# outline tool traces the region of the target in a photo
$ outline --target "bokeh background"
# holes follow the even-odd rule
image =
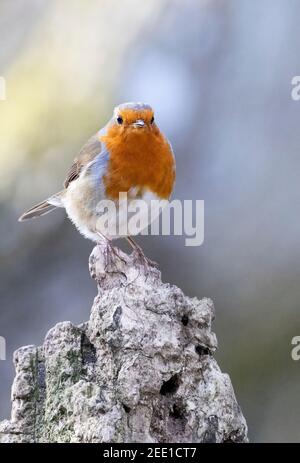
[[[0,101],[0,252],[1,288],[0,333],[7,341],[7,361],[0,361],[0,418],[8,418],[10,409],[10,389],[14,374],[12,359],[13,351],[23,344],[40,344],[49,328],[63,319],[78,323],[87,319],[96,289],[88,274],[88,257],[93,245],[79,235],[60,210],[32,223],[18,224],[17,219],[21,212],[60,188],[66,171],[82,144],[110,118],[113,106],[123,101],[142,100],[154,106],[158,123],[172,142],[177,161],[177,180],[174,199],[205,199],[205,242],[200,248],[184,247],[184,237],[141,237],[140,242],[149,256],[160,263],[164,280],[179,285],[188,295],[213,298],[216,309],[215,329],[219,342],[218,360],[223,370],[230,374],[238,400],[246,417],[251,441],[300,441],[300,364],[291,359],[291,337],[300,334],[299,306],[300,270],[300,185],[300,134],[299,125],[300,103],[291,99],[291,78],[300,74],[300,0],[127,0],[0,0],[0,74],[6,78],[7,92],[6,101]]]

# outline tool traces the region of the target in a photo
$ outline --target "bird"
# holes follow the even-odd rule
[[[144,255],[142,248],[137,244],[128,231],[122,234],[116,232],[115,221],[124,219],[128,220],[128,215],[120,217],[124,212],[120,200],[120,194],[126,194],[129,205],[138,199],[143,200],[148,204],[154,200],[169,200],[175,184],[176,172],[175,158],[172,147],[166,136],[162,133],[156,123],[153,110],[150,105],[143,103],[128,102],[115,106],[111,120],[85,143],[69,169],[61,191],[51,196],[23,213],[18,220],[21,222],[43,216],[58,208],[64,208],[68,217],[83,236],[97,243],[105,243],[108,250],[115,252],[111,241],[118,238],[126,238],[138,256],[148,263],[154,264]],[[115,206],[116,216],[104,229],[103,222],[99,223],[99,202],[110,200]],[[148,226],[156,217],[148,218],[144,226]]]

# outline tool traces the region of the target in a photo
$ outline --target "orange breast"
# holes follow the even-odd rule
[[[107,173],[103,179],[107,198],[117,199],[120,192],[127,192],[132,188],[136,187],[142,190],[149,189],[158,196],[163,199],[168,199],[173,189],[175,178],[175,164],[173,155],[169,143],[156,126],[149,129],[133,129],[129,128],[122,130],[116,126],[112,126],[105,135],[100,138],[105,143],[110,155],[110,159]]]

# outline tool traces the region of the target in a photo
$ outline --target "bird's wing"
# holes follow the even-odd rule
[[[109,154],[105,147],[104,143],[101,143],[98,137],[98,133],[89,139],[87,143],[83,146],[68,172],[64,185],[65,189],[67,189],[70,183],[79,177],[82,171],[88,172],[94,176],[97,182],[103,175],[109,159]],[[66,190],[63,190],[44,201],[31,208],[20,217],[19,221],[30,219],[44,215],[51,211],[57,207],[64,207],[62,199]]]
[[[66,179],[64,183],[64,187],[67,188],[71,182],[78,178],[82,170],[96,158],[100,154],[103,149],[102,143],[100,141],[97,134],[93,135],[81,149],[78,155],[75,159],[67,174]]]

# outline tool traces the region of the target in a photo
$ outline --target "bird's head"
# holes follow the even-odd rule
[[[124,103],[116,107],[114,110],[113,116],[108,125],[107,129],[112,137],[117,136],[125,136],[126,138],[130,136],[139,136],[154,133],[158,131],[154,118],[154,112],[150,105],[142,103],[134,103]]]

